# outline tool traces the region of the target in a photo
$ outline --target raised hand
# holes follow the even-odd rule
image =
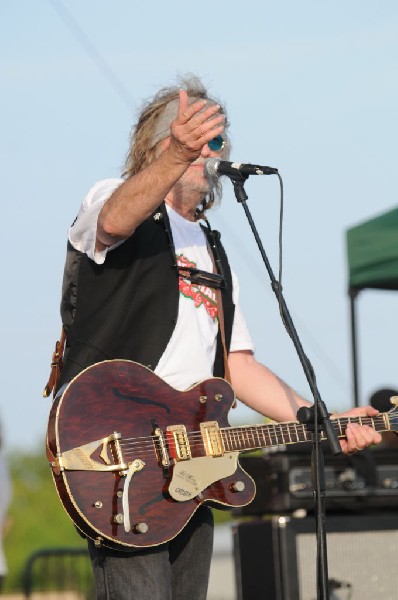
[[[180,90],[179,101],[179,107],[176,119],[171,124],[171,133],[169,149],[175,153],[176,158],[182,161],[194,161],[199,157],[204,146],[212,139],[223,132],[224,128],[225,116],[219,112],[221,107],[217,104],[213,104],[207,105],[207,100],[200,100],[190,104],[186,90]]]

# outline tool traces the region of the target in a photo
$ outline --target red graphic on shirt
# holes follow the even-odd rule
[[[190,282],[189,279],[180,274],[179,281],[179,290],[182,295],[193,300],[195,307],[203,306],[208,314],[213,319],[211,320],[216,321],[218,317],[218,311],[215,292],[209,286],[195,284]],[[188,260],[187,258],[182,255],[177,255],[177,263],[180,268],[196,268],[196,263]]]

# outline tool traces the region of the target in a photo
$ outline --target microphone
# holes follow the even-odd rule
[[[207,175],[219,177],[223,175],[231,176],[238,175],[244,176],[255,175],[268,175],[277,174],[278,170],[275,168],[264,166],[224,161],[217,158],[208,158],[205,163],[205,171]]]

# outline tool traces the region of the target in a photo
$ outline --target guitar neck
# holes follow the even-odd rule
[[[222,428],[222,437],[224,445],[226,451],[243,451],[252,450],[275,446],[293,444],[312,441],[312,433],[307,426],[298,422],[284,422],[280,423]],[[331,422],[339,438],[345,438],[345,429],[349,423],[356,423],[362,425],[367,425],[380,432],[391,430],[390,421],[389,417],[387,413],[381,413],[374,417],[363,416],[355,417],[350,417],[332,418]],[[327,435],[322,431],[320,437],[321,440],[325,440]]]

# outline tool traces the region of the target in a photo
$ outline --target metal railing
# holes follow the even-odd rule
[[[95,600],[95,586],[88,551],[84,548],[60,548],[45,548],[32,553],[28,558],[25,565],[23,576],[23,591],[26,599],[37,600],[82,600]]]

